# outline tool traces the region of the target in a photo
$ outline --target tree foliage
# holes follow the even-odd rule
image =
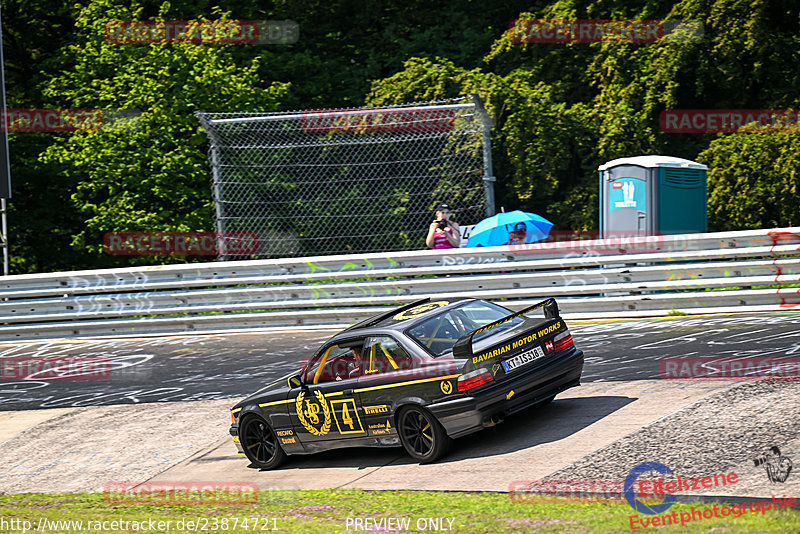
[[[800,6],[792,0],[547,0],[494,3],[448,0],[434,4],[420,1],[288,0],[272,3],[251,0],[88,0],[84,3],[2,0],[9,107],[83,107],[136,110],[140,116],[126,126],[72,134],[11,133],[14,198],[11,203],[12,253],[15,272],[103,266],[132,260],[108,258],[99,251],[103,232],[130,230],[208,230],[213,223],[206,141],[193,115],[193,111],[283,110],[421,101],[480,93],[495,121],[492,143],[498,205],[538,212],[554,221],[558,229],[597,228],[597,165],[620,156],[663,154],[701,160],[710,166],[709,217],[712,230],[796,224],[800,201],[796,191],[798,132],[755,134],[673,134],[660,131],[658,117],[666,109],[783,109],[797,107],[800,77]],[[300,25],[300,41],[288,46],[183,45],[114,45],[103,41],[104,22],[114,19],[220,19],[293,20]],[[678,19],[702,22],[705,34],[700,42],[643,44],[618,42],[541,44],[513,42],[506,28],[515,19]]]
[[[77,186],[71,200],[85,221],[85,227],[74,236],[74,244],[99,253],[103,233],[111,231],[213,231],[212,206],[204,135],[192,112],[199,110],[274,110],[287,85],[276,82],[260,88],[257,59],[242,67],[230,57],[230,45],[210,46],[183,44],[122,45],[109,43],[104,38],[105,23],[110,20],[138,18],[140,13],[116,6],[109,0],[96,0],[78,14],[76,20],[81,42],[72,46],[71,68],[64,67],[47,85],[44,93],[53,99],[68,102],[71,107],[129,111],[132,115],[92,131],[83,131],[64,138],[51,145],[43,155],[44,162],[57,163]],[[167,15],[166,3],[160,17]]]
[[[769,227],[798,225],[800,220],[800,135],[796,133],[779,132],[775,133],[748,133],[728,135],[715,139],[707,149],[699,155],[698,160],[709,166],[709,224],[720,230],[753,229]]]

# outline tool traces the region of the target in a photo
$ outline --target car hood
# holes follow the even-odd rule
[[[274,400],[282,400],[286,398],[286,394],[290,388],[288,386],[288,379],[298,373],[296,372],[292,372],[274,381],[250,395],[236,404],[233,408],[234,409],[241,407],[257,399],[262,402],[266,400],[268,402]]]

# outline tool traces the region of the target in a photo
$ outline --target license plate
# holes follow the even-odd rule
[[[502,362],[503,367],[507,373],[516,369],[539,358],[544,356],[544,352],[541,347],[537,347]]]

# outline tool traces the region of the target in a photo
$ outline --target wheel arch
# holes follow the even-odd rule
[[[400,400],[396,403],[392,419],[395,425],[395,428],[398,428],[399,418],[400,413],[405,409],[409,407],[419,407],[423,408],[434,417],[438,422],[438,419],[427,407],[430,403],[419,397],[408,397]]]

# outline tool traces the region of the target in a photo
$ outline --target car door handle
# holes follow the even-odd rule
[[[354,390],[352,389],[347,389],[347,390],[342,391],[343,395],[350,395],[354,394]]]

